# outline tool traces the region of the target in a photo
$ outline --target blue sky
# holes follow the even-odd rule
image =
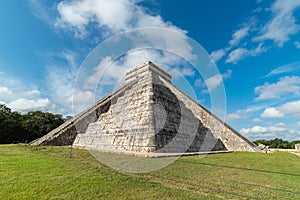
[[[250,139],[271,139],[277,137],[289,140],[300,139],[300,0],[199,0],[178,1],[170,0],[157,1],[153,0],[124,0],[40,1],[36,0],[22,1],[2,0],[0,4],[0,103],[4,103],[14,110],[22,112],[33,110],[41,110],[70,115],[78,112],[105,95],[121,84],[124,79],[124,73],[129,69],[150,59],[172,74],[174,84],[183,90],[209,109],[212,105],[211,95],[224,85],[226,97],[224,101],[226,105],[226,122]],[[146,42],[153,44],[158,44],[171,51],[141,50],[128,53],[116,60],[109,56],[98,58],[96,66],[90,65],[85,73],[83,63],[93,49],[109,39],[114,38],[121,33],[145,27],[158,27],[179,32],[183,35],[179,37],[154,33],[144,35],[139,45]],[[201,76],[191,64],[169,52],[179,50],[182,57],[192,59],[195,54],[190,48],[187,38],[195,40],[207,51],[210,60],[214,61],[219,73]],[[104,76],[98,78],[105,67]],[[110,69],[105,68],[110,63]]]

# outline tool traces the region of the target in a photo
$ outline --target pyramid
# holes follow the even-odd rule
[[[71,145],[88,149],[94,149],[106,151],[143,152],[147,153],[152,152],[191,152],[224,151],[247,151],[251,152],[256,151],[256,146],[251,142],[194,100],[172,85],[170,75],[152,63],[148,62],[134,68],[126,73],[125,83],[116,90],[99,101],[89,108],[63,124],[46,135],[32,142],[32,144],[39,145]]]

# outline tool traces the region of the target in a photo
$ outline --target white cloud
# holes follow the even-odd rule
[[[284,117],[284,114],[280,111],[278,110],[274,107],[268,107],[268,109],[267,107],[261,115],[262,118],[280,118]]]
[[[96,23],[100,29],[105,29],[105,31],[110,31],[115,33],[123,30],[129,30],[134,28],[149,27],[153,27],[170,28],[174,30],[181,31],[182,30],[174,26],[169,22],[164,21],[161,16],[157,15],[155,16],[148,14],[144,8],[136,4],[136,1],[132,0],[84,0],[80,1],[62,1],[57,5],[57,9],[60,15],[56,22],[56,27],[73,31],[75,32],[75,36],[82,37],[86,36],[88,33],[87,29],[86,29],[89,24]]]
[[[0,100],[1,104],[5,104],[6,105],[13,110],[22,112],[34,110],[53,111],[55,107],[53,103],[47,98],[43,97],[40,91],[37,87],[31,85],[25,84],[19,80],[15,79],[15,78],[8,75],[1,71],[0,76]]]
[[[57,9],[60,15],[56,22],[57,27],[69,29],[75,32],[75,35],[79,37],[84,37],[87,33],[86,26],[90,23],[97,23],[101,27],[106,27],[114,32],[122,30],[126,30],[132,28],[132,20],[136,17],[137,9],[135,6],[134,1],[128,0],[112,0],[108,1],[104,0],[83,0],[81,1],[62,1],[57,5]]]
[[[211,55],[212,60],[216,62],[222,58],[227,55],[225,63],[230,63],[237,64],[241,60],[247,57],[252,56],[257,56],[271,48],[270,46],[267,46],[266,40],[271,40],[275,42],[279,47],[283,46],[288,40],[289,42],[291,36],[299,32],[300,28],[299,23],[298,25],[294,15],[294,11],[300,7],[300,0],[275,0],[270,9],[264,9],[265,12],[271,11],[271,15],[270,20],[264,22],[257,18],[252,16],[250,22],[248,18],[246,23],[239,29],[234,32],[226,47],[212,52]],[[295,46],[300,49],[300,43],[295,41]],[[261,12],[261,9],[257,8],[252,13]],[[256,41],[261,43],[255,48],[252,48],[256,45]],[[257,23],[264,24],[260,27],[257,27]],[[232,50],[232,48],[239,45],[239,48]],[[241,43],[244,39],[247,41],[241,44]],[[250,49],[249,46],[252,46]]]
[[[72,106],[74,114],[78,113],[86,109],[95,103],[95,94],[91,91],[80,91],[76,90],[78,91],[74,91],[72,96],[68,97],[67,101],[72,102],[72,105],[74,106]]]
[[[296,48],[300,49],[300,42],[296,41],[295,43],[294,41],[294,44]]]
[[[300,101],[291,101],[293,102],[288,102],[279,107],[278,106],[278,110],[279,110],[284,113],[287,114],[288,114],[292,115],[296,117],[300,117]]]
[[[231,63],[236,64],[239,63],[237,62],[247,57],[252,56],[256,56],[268,50],[266,49],[268,48],[263,47],[263,44],[261,43],[255,48],[250,50],[245,48],[238,48],[230,52],[225,62],[227,63]]]
[[[170,32],[158,31],[140,31],[139,34],[135,34],[132,39],[136,44],[136,46],[140,46],[140,44],[150,44],[150,46],[154,44],[159,48],[168,50],[171,52],[175,52],[184,58],[193,59],[192,50],[191,46],[187,43],[186,31],[179,28],[173,25],[169,22],[164,21],[162,17],[158,15],[154,16],[147,13],[145,9],[132,0],[114,0],[110,1],[102,0],[84,0],[80,1],[64,1],[58,4],[57,8],[60,16],[57,20],[57,26],[63,29],[74,31],[77,35],[84,37],[87,33],[88,35],[87,27],[91,24],[95,23],[99,25],[100,30],[105,29],[106,32],[116,33],[122,30],[131,30],[135,28],[156,27],[177,31],[183,33],[182,37],[177,34],[170,34]],[[106,33],[102,32],[102,36],[106,36]],[[145,62],[147,60],[144,60],[138,64]]]
[[[210,59],[216,63],[228,53],[233,47],[238,45],[242,39],[244,39],[248,34],[250,30],[250,25],[244,25],[244,26],[237,30],[232,34],[232,39],[228,42],[228,46],[225,48],[214,51],[210,54]],[[231,52],[229,58],[227,58],[226,62],[231,63],[235,63],[241,59],[239,59],[237,58],[241,56],[243,57],[251,53],[250,51],[244,48],[239,48]]]
[[[262,120],[258,118],[255,118],[251,121],[257,123],[262,121]]]
[[[243,59],[248,56],[250,52],[248,52],[250,51],[244,48],[238,48],[229,53],[228,57],[225,62],[228,63],[230,63],[237,64],[238,61]]]
[[[215,62],[216,63],[222,58],[226,55],[226,50],[224,49],[218,49],[220,50],[213,51],[210,55],[211,60]]]
[[[248,113],[251,112],[247,110],[249,109],[239,109],[234,112],[229,114],[226,119],[229,121],[234,121],[243,119],[247,119],[248,117]]]
[[[298,0],[276,0],[271,7],[272,15],[272,19],[265,24],[261,30],[261,34],[253,39],[256,41],[273,40],[279,47],[283,46],[283,44],[289,40],[291,35],[296,34],[299,30],[300,28],[298,24],[296,24],[296,20],[294,16],[293,15],[294,11],[300,7],[300,1]]]
[[[240,115],[236,113],[232,113],[227,116],[227,120],[231,121],[238,120],[242,119],[242,115],[241,117]]]
[[[248,34],[249,30],[249,28],[250,27],[247,26],[243,27],[233,33],[232,38],[229,42],[229,44],[231,47],[239,44],[241,40],[245,38]]]
[[[300,62],[296,62],[292,63],[280,66],[274,69],[266,75],[263,77],[269,77],[275,75],[291,72],[296,70],[300,68]]]
[[[289,117],[296,118],[300,118],[300,99],[299,101],[295,101],[287,102],[280,106],[274,107],[266,107],[261,115],[262,118],[281,118],[285,117],[286,119]]]
[[[296,126],[300,127],[300,121],[296,123]]]
[[[80,1],[62,1],[57,6],[57,10],[60,16],[56,19],[55,28],[73,32],[75,37],[83,38],[89,35],[91,27],[99,31],[102,38],[112,34],[137,28],[152,27],[164,28],[182,33],[182,35],[176,34],[170,34],[170,32],[163,31],[142,31],[147,29],[141,29],[132,35],[128,35],[128,38],[132,40],[133,44],[133,48],[138,46],[138,50],[131,51],[117,60],[112,57],[108,56],[99,61],[98,66],[91,66],[90,72],[86,73],[81,80],[77,79],[75,84],[78,91],[94,91],[95,87],[99,86],[103,88],[97,88],[97,97],[103,97],[107,91],[114,89],[123,82],[125,73],[131,68],[141,64],[149,60],[160,65],[179,65],[183,58],[190,60],[195,59],[195,55],[193,55],[191,46],[189,45],[185,30],[179,28],[166,21],[159,15],[155,15],[149,14],[147,10],[137,4],[137,2],[132,0],[113,0],[109,1],[103,0],[84,0]],[[56,97],[54,98],[56,102],[65,103],[71,96],[76,73],[72,70],[60,67],[57,67],[49,72],[49,82]],[[195,76],[195,70],[185,67],[178,67],[174,69],[167,68],[170,74],[176,70],[176,74],[187,76]],[[141,49],[140,46],[154,46],[158,49],[162,49],[162,51],[153,49]],[[176,54],[172,54],[168,52],[175,52]],[[165,49],[169,50],[167,52],[163,51]]]
[[[205,80],[208,90],[211,91],[216,88],[225,80],[231,77],[232,71],[233,70],[227,70],[227,72],[221,75],[222,74],[217,74]]]
[[[91,76],[87,77],[87,81],[85,83],[85,89],[95,89],[90,87],[94,87],[101,78],[101,84],[106,85],[110,85],[116,82],[116,80],[120,77],[125,74],[126,69],[125,69],[119,66],[114,63],[112,58],[110,57],[106,57],[101,60],[101,62],[93,69],[93,73]]]
[[[23,112],[35,110],[48,110],[49,108],[49,107],[53,106],[48,98],[33,100],[26,99],[24,98],[19,98],[21,99],[17,99],[9,103],[8,102],[8,107],[12,109],[13,110],[15,110]]]
[[[6,98],[8,95],[12,95],[13,92],[9,89],[6,87],[0,86],[0,99]]]
[[[195,70],[194,72],[193,68],[184,66],[185,67],[176,67],[172,69],[167,69],[172,77],[173,78],[185,77],[188,76],[193,77],[195,74]]]
[[[273,125],[267,126],[254,126],[251,128],[242,128],[240,131],[240,133],[252,139],[269,139],[280,138],[288,140],[295,140],[299,138],[300,134],[300,133],[298,130],[290,129],[292,128],[285,126],[287,125],[281,122]]]
[[[281,132],[287,130],[287,128],[285,124],[283,123],[277,123],[277,124],[270,126],[254,126],[251,128],[243,128],[239,131],[243,134],[248,135],[250,132],[250,134],[267,133]]]
[[[298,140],[300,136],[300,131],[295,129],[292,129],[282,122],[267,126],[254,126],[250,128],[242,128],[240,131],[240,133],[253,140],[262,139],[266,139],[283,138],[281,139],[293,141],[294,140]]]
[[[281,78],[280,78],[278,82],[270,84],[269,82],[263,84],[265,85],[255,87],[255,93],[259,95],[258,96],[255,100],[262,100],[279,98],[285,95],[291,94],[295,95],[299,95],[300,87],[300,77],[296,76],[286,76]]]

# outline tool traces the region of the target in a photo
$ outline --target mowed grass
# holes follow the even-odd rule
[[[0,145],[0,199],[281,199],[300,199],[300,157],[289,153],[275,153],[271,154],[238,152],[203,156],[194,156],[182,157],[164,168],[153,172],[136,174],[122,172],[109,168],[102,164],[87,151],[79,149],[73,149],[73,157],[69,159],[69,148],[63,147],[38,147],[23,145]],[[103,153],[104,157],[116,158],[121,161],[127,160],[131,163],[142,162],[140,158],[129,156]],[[152,163],[154,158],[145,158],[145,164],[150,159]]]

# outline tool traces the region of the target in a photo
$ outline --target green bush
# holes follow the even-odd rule
[[[29,112],[24,114],[17,112],[12,112],[10,108],[0,103],[0,144],[19,143],[24,143],[29,142],[42,136],[46,134],[63,123],[64,123],[64,119],[61,115],[57,114],[53,114],[48,112],[36,111]]]
[[[293,149],[295,148],[295,144],[300,143],[300,140],[294,141],[291,142],[287,141],[277,138],[276,138],[272,140],[259,140],[253,141],[256,145],[260,144],[264,144],[265,145],[270,147],[268,148],[272,148],[289,149]]]

